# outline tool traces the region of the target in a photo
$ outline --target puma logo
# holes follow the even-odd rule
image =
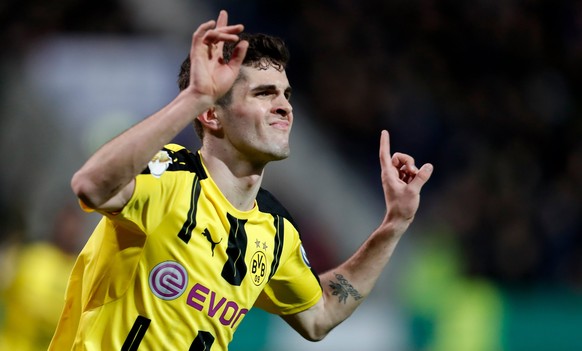
[[[212,238],[210,233],[206,227],[202,233],[202,235],[206,237],[207,241],[210,242],[211,246],[212,256],[214,256],[214,250],[217,244],[218,244],[222,241],[222,237],[219,242],[214,242]]]

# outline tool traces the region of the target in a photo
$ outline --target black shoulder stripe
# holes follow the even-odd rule
[[[201,180],[207,178],[207,176],[202,165],[199,153],[193,153],[188,150],[184,148],[177,151],[175,151],[164,148],[164,150],[168,152],[172,159],[172,164],[169,166],[168,171],[186,171],[193,172],[197,174]]]
[[[283,217],[290,221],[293,226],[298,229],[296,223],[286,208],[269,192],[265,189],[261,188],[258,193],[257,198],[257,202],[260,212],[270,213],[274,215],[278,215]]]
[[[271,266],[271,271],[269,279],[275,274],[279,265],[282,252],[285,235],[284,231],[283,218],[287,219],[297,230],[301,238],[299,228],[288,211],[272,194],[261,187],[257,196],[257,201],[260,212],[271,213],[273,216],[273,224],[276,230],[275,237],[275,242],[273,250],[274,260]],[[319,276],[313,267],[309,267],[312,273],[321,287],[321,282]]]
[[[165,146],[162,150],[167,152],[172,160],[172,162],[166,171],[186,171],[196,173],[201,180],[206,179],[207,175],[202,164],[199,153],[191,153],[188,149],[184,148],[177,150],[173,150]],[[142,174],[150,174],[150,170],[147,166],[142,172]]]
[[[261,187],[257,196],[257,203],[260,211],[264,213],[268,213],[272,215],[273,219],[273,225],[275,229],[274,245],[273,250],[273,257],[274,257],[268,279],[270,280],[271,278],[276,272],[279,266],[283,249],[285,237],[284,224],[284,219],[289,220],[294,227],[297,228],[296,224],[288,211],[272,194]]]

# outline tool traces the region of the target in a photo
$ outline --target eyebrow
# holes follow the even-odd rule
[[[268,91],[272,91],[277,90],[277,86],[273,84],[262,84],[264,85],[260,85],[252,89],[253,92],[266,90]],[[289,86],[284,90],[284,94],[288,96],[290,96],[292,92],[292,88],[293,87]]]

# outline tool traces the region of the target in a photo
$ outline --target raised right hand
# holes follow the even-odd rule
[[[206,98],[210,99],[209,104],[212,104],[229,90],[237,77],[248,47],[248,43],[244,41],[239,42],[234,50],[231,58],[227,64],[223,58],[223,48],[224,42],[230,41],[235,42],[239,40],[238,34],[242,32],[244,28],[243,24],[227,25],[228,19],[228,13],[222,9],[216,21],[212,20],[200,25],[193,35],[192,44],[190,51],[190,82],[188,90],[202,99]]]

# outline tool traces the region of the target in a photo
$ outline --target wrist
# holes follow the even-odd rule
[[[178,96],[178,100],[183,101],[190,105],[192,109],[196,111],[196,116],[201,113],[214,106],[215,102],[214,97],[208,94],[202,93],[195,89],[191,86],[190,86],[180,92]]]

